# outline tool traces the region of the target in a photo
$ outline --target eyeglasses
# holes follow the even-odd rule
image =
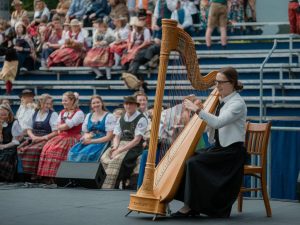
[[[219,84],[223,84],[231,81],[226,80],[228,81],[216,80],[214,81],[215,85]]]

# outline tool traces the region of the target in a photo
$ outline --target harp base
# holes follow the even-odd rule
[[[166,214],[166,208],[167,204],[162,202],[160,202],[160,199],[155,197],[156,196],[142,196],[135,194],[131,194],[130,197],[130,202],[128,208],[129,210],[139,212],[150,214],[162,215],[165,216]]]

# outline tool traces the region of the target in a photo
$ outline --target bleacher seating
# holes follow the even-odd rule
[[[213,50],[207,50],[205,46],[203,37],[194,37],[195,44],[202,74],[206,74],[210,71],[229,65],[235,67],[239,71],[241,80],[244,84],[244,90],[242,93],[247,103],[250,117],[258,116],[259,112],[259,77],[261,64],[272,47],[274,39],[278,39],[278,45],[264,69],[263,91],[264,95],[263,99],[265,116],[288,117],[296,117],[300,111],[300,78],[300,60],[299,56],[300,50],[300,40],[298,36],[287,34],[281,34],[279,35],[267,35],[233,36],[229,37],[227,49],[223,50],[219,49],[219,37],[213,37],[214,45]],[[123,96],[133,94],[133,91],[127,89],[121,79],[122,68],[118,68],[112,71],[112,80],[94,80],[95,76],[90,67],[53,67],[51,68],[41,68],[37,71],[22,72],[14,83],[14,89],[12,95],[7,97],[13,100],[14,107],[19,103],[18,94],[25,88],[33,88],[36,94],[49,93],[54,96],[55,105],[60,106],[61,94],[68,90],[78,91],[80,95],[80,102],[86,112],[88,109],[88,103],[89,99],[92,94],[100,94],[109,107],[111,109],[122,103]],[[142,67],[141,70],[145,75],[149,89],[148,93],[150,104],[153,104],[155,93],[157,74],[157,70],[152,70]],[[169,64],[166,85],[166,90],[171,89],[172,80],[170,80],[171,74],[178,73],[178,71],[184,70],[184,66],[180,66]],[[177,79],[176,84],[180,84],[179,89],[189,88],[189,82],[184,80],[178,81]],[[4,83],[0,80],[0,95],[4,94],[5,87]],[[177,62],[178,58],[178,54],[172,54],[171,61]],[[181,95],[176,98],[181,99]],[[167,103],[167,97],[164,102]]]

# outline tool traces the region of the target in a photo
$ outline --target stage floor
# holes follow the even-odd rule
[[[194,218],[175,219],[170,217],[158,217],[154,223],[151,215],[132,212],[128,217],[124,217],[128,210],[129,197],[131,192],[118,190],[99,190],[75,188],[52,188],[48,186],[42,187],[37,187],[33,185],[26,185],[6,184],[0,183],[0,225],[101,225],[114,225],[151,224],[158,223],[166,225],[181,224],[212,224],[216,225],[220,224],[225,225],[241,224],[254,225],[262,224],[277,225],[295,225],[300,224],[300,203],[296,202],[282,201],[271,201],[271,205],[273,213],[273,218],[267,218],[262,200],[244,200],[244,213],[238,213],[236,205],[234,205],[231,218],[227,219],[213,219],[202,216]],[[172,211],[174,212],[181,207],[181,203],[177,201],[173,201],[170,205]]]

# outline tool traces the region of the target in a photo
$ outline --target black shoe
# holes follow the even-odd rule
[[[173,213],[172,212],[171,217],[184,218],[191,216],[191,217],[195,217],[195,216],[199,215],[199,212],[194,211],[196,210],[190,209],[192,210],[187,211],[189,212],[183,213],[179,211],[175,212],[177,213]]]

